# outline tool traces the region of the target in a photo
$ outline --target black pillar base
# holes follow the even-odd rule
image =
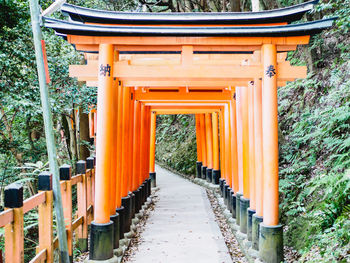
[[[133,193],[129,193],[129,195],[131,199],[131,221],[132,219],[133,218],[134,218],[136,211],[135,195]]]
[[[141,203],[142,205],[145,203],[146,197],[146,193],[145,191],[146,187],[144,182],[140,187],[141,191]]]
[[[110,218],[111,222],[113,222],[113,248],[115,249],[119,248],[119,242],[120,232],[119,234],[120,228],[119,215],[117,212],[115,215],[111,215]]]
[[[219,180],[220,190],[221,196],[224,197],[223,192],[225,181],[224,179],[220,178]]]
[[[139,195],[139,211],[141,210],[143,203],[143,189],[141,184],[139,188],[138,187]]]
[[[107,260],[113,257],[113,229],[114,225],[113,222],[111,222],[104,224],[98,224],[92,221],[91,225],[90,244],[89,259],[92,260]]]
[[[245,198],[242,196],[240,199],[240,232],[247,234],[247,228],[248,214],[247,210],[249,207],[250,200]]]
[[[240,198],[242,197],[242,193],[238,193],[240,192],[236,193],[236,223],[239,227],[240,225]]]
[[[228,199],[227,204],[227,208],[230,212],[231,214],[232,212],[232,194],[233,192],[231,188],[229,187],[227,190],[227,201]]]
[[[226,190],[230,187],[226,184],[225,183],[223,190],[224,188],[224,203],[227,207],[228,201],[228,191]]]
[[[148,192],[147,196],[148,198],[151,194],[151,179],[149,178],[147,179],[148,187]]]
[[[211,183],[212,179],[212,173],[213,169],[209,168],[207,168],[206,171],[206,178],[207,182]]]
[[[231,208],[232,218],[236,218],[236,197],[232,191],[231,198]]]
[[[147,178],[144,183],[145,185],[145,202],[146,202],[149,195],[149,182]]]
[[[150,172],[149,174],[151,182],[151,186],[152,188],[156,187],[156,172]]]
[[[133,193],[135,196],[135,213],[138,213],[140,211],[141,205],[141,200],[140,189],[138,189],[133,192]]]
[[[252,241],[252,218],[253,216],[256,212],[257,211],[250,208],[247,209],[248,216],[247,221],[248,219],[247,224],[247,237],[248,241]]]
[[[256,250],[259,250],[259,241],[260,227],[260,223],[264,222],[263,221],[263,217],[256,214],[254,214],[252,218],[252,248]]]
[[[123,206],[120,206],[122,207],[116,209],[116,213],[119,214],[119,240],[124,238],[125,221],[125,210]]]
[[[271,226],[267,226],[262,223],[260,224],[259,247],[259,256],[262,261],[266,263],[278,263],[283,262],[284,258],[283,253],[283,229],[282,225]]]
[[[130,196],[127,196],[122,198],[122,205],[124,208],[124,233],[130,232],[131,220],[132,209],[131,204],[131,200]]]
[[[206,179],[206,173],[207,167],[206,166],[202,166],[202,179]]]
[[[219,182],[221,174],[220,170],[213,170],[212,173],[212,183],[218,185],[220,181]]]
[[[202,162],[198,162],[197,160],[196,164],[197,176],[197,178],[201,178],[202,164]]]

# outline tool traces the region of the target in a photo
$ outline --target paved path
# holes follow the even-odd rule
[[[157,193],[159,200],[156,205],[147,222],[144,230],[141,234],[141,243],[130,261],[138,263],[206,263],[223,263],[232,262],[227,248],[210,206],[205,190],[199,186],[188,181],[158,166],[156,167],[157,177],[157,185],[160,189]]]

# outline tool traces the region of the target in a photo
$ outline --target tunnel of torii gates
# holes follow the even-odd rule
[[[70,76],[86,82],[88,86],[98,87],[96,109],[91,110],[90,117],[91,136],[95,137],[96,151],[96,171],[94,220],[91,225],[90,242],[90,261],[113,260],[113,252],[124,233],[129,231],[132,218],[140,207],[143,198],[145,185],[155,184],[155,146],[156,114],[195,114],[197,143],[197,176],[220,185],[225,202],[243,233],[252,241],[253,248],[258,250],[260,259],[265,262],[279,262],[283,260],[282,227],[279,223],[278,202],[278,135],[277,86],[283,86],[288,81],[306,77],[307,70],[305,66],[292,66],[286,60],[286,52],[294,50],[300,45],[308,45],[311,36],[331,27],[334,19],[325,19],[306,23],[292,24],[313,8],[317,1],[310,1],[303,4],[281,9],[260,12],[224,13],[129,13],[94,10],[66,4],[62,5],[62,12],[69,16],[70,22],[44,17],[46,27],[54,29],[57,35],[62,36],[78,50],[84,52],[87,65],[70,65]]]

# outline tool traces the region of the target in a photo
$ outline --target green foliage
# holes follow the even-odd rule
[[[317,7],[313,16],[339,16],[335,27],[331,30],[313,38],[310,47],[306,50],[299,50],[293,54],[288,54],[292,62],[298,64],[307,57],[311,57],[312,64],[308,64],[309,68],[313,70],[305,80],[291,83],[284,87],[279,88],[280,160],[280,186],[281,200],[280,205],[282,222],[286,225],[285,238],[286,245],[295,247],[301,254],[300,262],[349,262],[350,192],[350,92],[350,60],[350,45],[349,30],[350,5],[349,1],[322,1]]]
[[[163,163],[172,168],[182,173],[192,175],[195,173],[196,153],[196,138],[194,120],[194,115],[161,115],[157,117],[157,124],[156,147],[156,160]]]

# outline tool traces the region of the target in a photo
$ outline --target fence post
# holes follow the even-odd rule
[[[46,262],[50,263],[54,261],[53,248],[53,202],[52,179],[52,174],[48,172],[43,172],[39,174],[38,181],[38,192],[45,191],[45,202],[39,205],[38,210],[39,217],[38,221],[39,229],[39,241],[38,252],[43,251],[41,250],[46,249]]]
[[[64,181],[64,183],[61,183],[62,202],[63,206],[63,211],[65,223],[67,233],[68,255],[69,253],[70,262],[73,262],[73,250],[72,229],[72,195],[71,174],[71,166],[70,166],[66,164],[60,167],[59,170],[60,177],[60,181]]]
[[[5,189],[4,196],[4,201],[5,209],[13,209],[13,222],[6,225],[5,228],[5,262],[24,262],[24,244],[23,221],[23,185],[16,183],[8,185]]]
[[[88,249],[88,231],[87,210],[88,206],[87,205],[87,183],[86,166],[86,162],[87,161],[81,160],[76,163],[77,174],[81,174],[82,178],[82,181],[77,184],[77,197],[78,209],[77,214],[78,212],[78,219],[81,215],[83,217],[83,221],[82,225],[77,228],[78,245],[80,250],[85,253]]]

